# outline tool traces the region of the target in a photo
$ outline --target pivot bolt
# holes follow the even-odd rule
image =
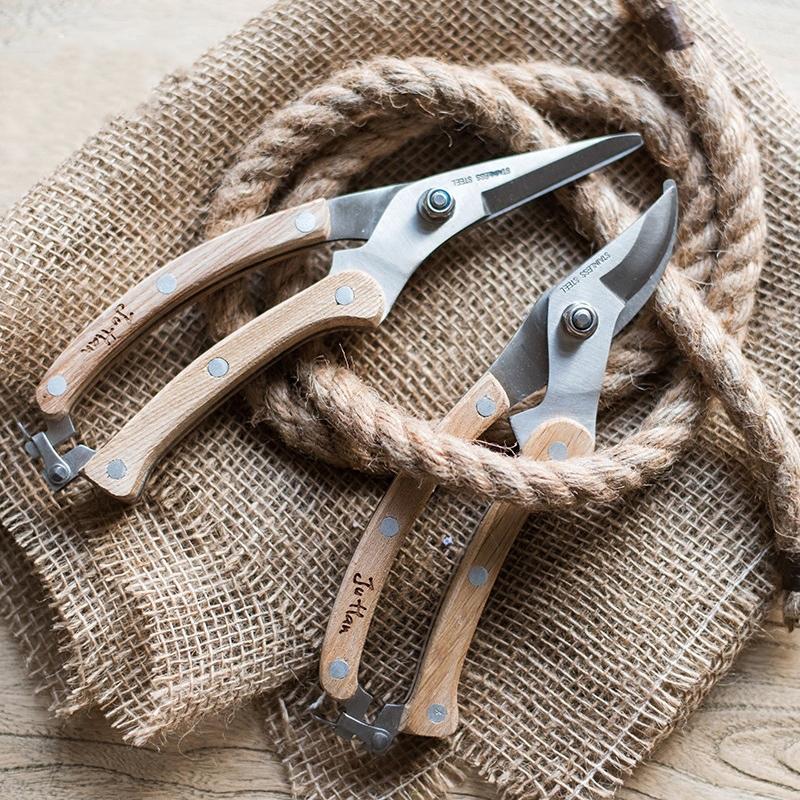
[[[455,200],[451,194],[444,189],[438,188],[434,188],[426,191],[421,197],[418,204],[418,211],[422,217],[429,221],[439,223],[449,218],[453,215],[455,207]]]
[[[562,323],[567,332],[572,336],[583,339],[589,338],[596,330],[598,325],[599,319],[597,312],[590,304],[580,302],[569,305],[564,311],[562,317]]]

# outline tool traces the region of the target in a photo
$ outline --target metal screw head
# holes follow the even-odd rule
[[[70,476],[70,472],[69,468],[62,464],[53,464],[48,471],[48,478],[55,484],[61,484],[68,480]]]
[[[123,478],[127,472],[127,467],[122,459],[113,459],[107,464],[106,473],[109,478],[116,480]]]
[[[568,449],[566,443],[559,441],[555,441],[548,447],[548,456],[550,460],[565,460],[568,455]]]
[[[348,663],[342,659],[335,659],[329,666],[329,675],[334,679],[339,680],[345,678],[348,674],[350,669]]]
[[[156,287],[159,293],[166,295],[170,294],[176,290],[177,282],[175,276],[170,273],[164,273],[157,278],[156,283]]]
[[[352,303],[354,299],[354,290],[349,286],[344,285],[337,288],[334,295],[336,303],[339,305],[348,305]]]
[[[298,231],[302,233],[307,233],[313,231],[317,224],[315,215],[309,211],[302,211],[295,219],[295,226]]]
[[[486,568],[479,565],[477,565],[470,568],[468,575],[468,579],[470,584],[477,587],[485,584],[488,579],[488,572]]]
[[[487,418],[496,412],[496,405],[493,399],[487,395],[485,395],[476,401],[476,410],[479,415],[484,418]]]
[[[436,703],[429,705],[427,712],[427,716],[430,722],[437,724],[443,723],[447,716],[447,710],[444,705]]]
[[[386,538],[392,538],[399,532],[400,528],[399,521],[394,516],[386,515],[381,521],[379,525],[379,532]]]
[[[566,331],[572,336],[583,339],[588,338],[596,331],[599,320],[598,314],[594,307],[586,303],[579,302],[571,304],[565,309],[562,315],[562,323]]]
[[[418,210],[421,216],[431,222],[441,222],[449,218],[453,215],[455,208],[455,199],[447,190],[439,188],[434,188],[426,191],[421,197],[418,204]]]
[[[207,365],[207,371],[212,377],[219,378],[225,376],[229,370],[229,364],[224,358],[216,357],[210,360]]]
[[[46,386],[48,394],[54,397],[62,396],[67,391],[68,385],[66,378],[62,375],[55,375],[48,380]]]

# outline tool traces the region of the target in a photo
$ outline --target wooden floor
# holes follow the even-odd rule
[[[35,697],[17,648],[5,630],[0,627],[0,796],[6,800],[175,800],[217,800],[234,797],[238,800],[289,800],[282,767],[270,753],[256,712],[246,707],[228,725],[211,721],[201,735],[190,735],[177,746],[162,751],[125,746],[100,717],[60,723],[49,717],[44,699]],[[790,636],[773,622],[740,659],[736,671],[717,686],[701,710],[629,779],[620,796],[626,800],[789,800],[800,796],[800,635]],[[473,780],[452,790],[452,800],[496,797],[490,787]]]
[[[204,49],[267,4],[266,0],[137,0],[0,0],[0,195],[0,211],[53,168],[99,126],[108,114],[129,110],[164,73],[189,62]],[[122,744],[100,717],[59,723],[48,716],[45,699],[34,696],[20,652],[0,622],[0,797],[12,800],[186,800],[222,798],[284,800],[289,796],[282,769],[271,754],[254,710],[245,708],[230,723],[210,723],[202,735],[189,736],[171,750],[135,749]],[[629,779],[620,797],[633,799],[753,800],[800,798],[800,632],[790,637],[774,620],[742,656],[734,673],[716,687],[702,709]],[[796,42],[800,29],[800,0],[717,0],[767,62],[789,94],[800,103],[800,62]],[[491,788],[472,781],[453,790],[452,798],[491,798]]]

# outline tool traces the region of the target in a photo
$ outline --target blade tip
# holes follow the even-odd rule
[[[676,181],[668,179],[664,181],[662,188],[662,195],[656,203],[667,202],[669,205],[669,212],[672,219],[671,229],[673,238],[677,227],[678,207],[678,193]]]
[[[606,139],[618,142],[624,145],[627,152],[631,152],[642,147],[645,144],[641,134],[634,132],[624,132],[622,133],[609,135]]]

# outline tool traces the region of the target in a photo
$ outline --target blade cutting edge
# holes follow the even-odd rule
[[[385,295],[385,317],[390,310],[409,278],[426,258],[445,242],[474,225],[501,214],[621,158],[642,144],[639,134],[619,134],[574,143],[551,149],[517,154],[463,167],[406,184],[374,191],[372,195],[344,196],[333,201],[332,221],[335,236],[361,238],[368,236],[366,243],[360,247],[336,251],[333,255],[330,274],[356,269],[367,273],[379,283]],[[443,217],[432,221],[419,211],[421,199],[430,191],[437,191],[449,198],[449,213]],[[369,205],[382,206],[378,215]]]
[[[626,302],[615,322],[614,336],[629,323],[649,298],[662,275],[671,255],[677,224],[677,189],[674,181],[666,181],[661,197],[618,237],[588,259],[575,270],[540,296],[515,334],[489,370],[502,385],[513,405],[545,386],[548,380],[547,323],[549,299],[553,292],[582,280],[603,260],[612,258],[612,265],[597,276],[604,285]]]
[[[522,175],[483,192],[484,205],[490,217],[507,212],[542,195],[550,192],[619,160],[642,146],[643,141],[639,134],[619,134],[587,140],[540,152],[549,156],[539,166]]]

